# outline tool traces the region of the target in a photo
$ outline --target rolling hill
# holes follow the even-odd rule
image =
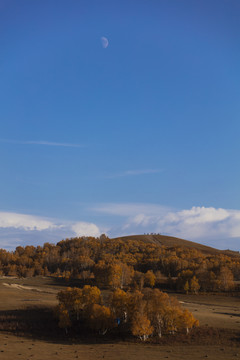
[[[148,243],[153,243],[157,245],[163,246],[171,248],[172,247],[178,247],[193,248],[205,254],[216,255],[221,253],[230,256],[240,256],[238,252],[229,250],[221,250],[217,249],[198,243],[183,239],[170,236],[155,234],[148,234],[144,235],[133,235],[115,238],[111,240],[137,240],[142,241]]]

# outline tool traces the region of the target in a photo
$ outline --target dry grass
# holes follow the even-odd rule
[[[194,317],[197,318],[202,326],[207,326],[215,328],[222,328],[236,330],[240,331],[240,300],[239,296],[231,296],[214,294],[210,295],[206,295],[200,294],[196,296],[192,295],[177,294],[178,300],[182,302],[182,306],[186,308],[193,313]]]
[[[157,359],[200,359],[207,358],[212,360],[233,359],[240,358],[240,342],[238,338],[240,331],[240,313],[239,298],[220,295],[180,295],[179,300],[183,302],[183,306],[193,311],[195,317],[199,319],[202,325],[209,324],[192,332],[190,336],[180,335],[168,339],[164,338],[160,344],[148,343],[143,344],[133,339],[124,342],[109,337],[97,338],[95,336],[87,337],[85,333],[78,336],[66,338],[63,331],[57,328],[56,321],[53,317],[51,309],[57,303],[56,296],[57,292],[64,287],[62,283],[50,278],[13,279],[3,277],[0,281],[0,360],[21,359],[27,360],[32,359],[46,360],[59,359],[82,359],[86,360],[109,359],[124,360],[128,358],[132,360]]]
[[[101,344],[77,344],[71,343],[65,344],[53,343],[49,343],[45,341],[33,340],[20,338],[10,335],[0,335],[0,356],[1,360],[20,359],[28,360],[32,359],[37,360],[63,360],[68,359],[95,360],[99,359],[110,360],[124,360],[128,359],[135,360],[157,360],[161,359],[178,360],[182,359],[191,360],[196,360],[208,358],[210,360],[219,360],[238,359],[240,354],[239,349],[235,347],[201,346],[187,346],[183,345],[171,346],[157,346],[146,344],[111,343]]]
[[[179,238],[168,236],[163,235],[159,235],[155,234],[157,235],[134,235],[116,238],[116,239],[123,240],[134,240],[153,243],[157,245],[162,245],[168,247],[178,247],[178,246],[182,247],[195,249],[202,252],[202,253],[207,254],[216,255],[221,253],[224,254],[232,256],[240,256],[238,252],[234,251],[226,250],[220,250],[207,246],[197,243]]]

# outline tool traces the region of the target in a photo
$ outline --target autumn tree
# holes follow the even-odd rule
[[[152,288],[154,287],[156,281],[156,277],[153,272],[154,271],[148,270],[146,273],[144,278],[145,282],[146,285]]]
[[[184,288],[187,281],[190,288],[190,281],[193,276],[193,271],[189,269],[186,270],[184,270],[179,273],[177,279],[177,286],[179,290],[185,290]]]
[[[197,278],[195,277],[197,276],[193,276],[193,277],[190,281],[190,289],[192,293],[197,294],[200,288],[200,286]]]
[[[164,318],[166,309],[169,303],[169,296],[165,293],[164,293],[157,289],[153,289],[155,290],[151,291],[147,298],[147,308],[146,308],[148,316],[153,326],[154,332],[158,337],[161,337],[164,329]]]
[[[184,288],[183,288],[186,294],[188,294],[190,286],[189,288],[189,283],[188,279],[185,283]]]
[[[156,280],[156,284],[159,285],[160,285],[165,277],[161,272],[162,271],[157,270],[155,274]]]
[[[179,317],[181,316],[181,312],[180,308],[176,307],[173,307],[169,305],[170,306],[166,306],[164,310],[163,324],[165,332],[172,334],[174,334],[178,329]]]
[[[102,305],[97,304],[93,304],[92,308],[91,306],[91,311],[89,319],[89,324],[91,328],[98,331],[101,335],[105,335],[108,330],[114,327],[114,322],[113,315],[111,312],[110,308]]]
[[[137,313],[138,312],[143,300],[143,295],[144,294],[137,290],[136,290],[132,292],[128,292],[128,296],[127,307],[128,318],[131,319],[134,317],[135,313]]]
[[[124,291],[120,289],[117,289],[110,295],[109,300],[111,310],[115,317],[115,319],[119,319],[119,322],[124,321],[122,322],[126,322],[128,317],[129,297],[129,295]]]
[[[139,291],[143,291],[142,290],[144,286],[144,274],[142,272],[136,271],[134,273],[133,282],[135,289],[138,289]]]
[[[56,313],[59,319],[58,326],[65,329],[66,335],[68,332],[68,328],[72,326],[72,322],[71,322],[68,310],[65,308],[63,304],[61,304],[57,307],[56,312]]]
[[[218,278],[219,286],[221,290],[227,291],[234,288],[233,274],[232,274],[231,270],[227,267],[222,267],[220,270],[220,272]]]
[[[106,262],[102,260],[99,260],[93,267],[93,275],[94,273],[95,280],[98,285],[98,286],[103,287],[107,285],[108,285],[109,277],[109,267],[107,263],[106,265]]]
[[[57,296],[58,301],[59,299],[59,304],[61,308],[61,309],[65,309],[71,317],[76,316],[77,320],[79,319],[80,313],[82,310],[82,306],[81,302],[82,296],[82,290],[78,288],[68,288],[64,291],[60,291]]]
[[[142,340],[144,341],[151,335],[153,331],[153,327],[151,325],[150,321],[145,314],[144,314],[137,312],[134,316],[132,322],[131,330],[132,334],[138,337]]]
[[[101,304],[102,300],[101,296],[101,292],[99,288],[95,286],[93,286],[85,285],[82,290],[81,305],[84,313],[85,314],[83,315],[88,317],[91,312],[93,304]]]
[[[91,311],[92,305],[101,303],[101,291],[97,287],[93,286],[85,285],[82,289],[76,288],[68,288],[67,290],[59,292],[57,296],[59,303],[62,307],[66,309],[70,317],[75,318],[79,321],[80,315],[83,317],[88,317]]]
[[[115,289],[117,288],[121,288],[121,289],[127,285],[129,285],[132,279],[134,273],[132,267],[131,267],[126,264],[120,262],[117,262],[110,264],[107,270],[108,272],[108,283],[111,287]]]
[[[184,310],[183,310],[179,317],[178,325],[180,329],[182,328],[186,330],[186,334],[188,334],[190,329],[191,329],[194,327],[200,326],[199,325],[199,321],[195,319],[192,313],[191,313],[186,309]]]

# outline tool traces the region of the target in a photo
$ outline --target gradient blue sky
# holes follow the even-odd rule
[[[0,162],[1,166],[0,187],[0,246],[11,249],[20,244],[52,242],[76,235],[96,235],[105,232],[111,236],[149,232],[157,232],[177,236],[222,248],[240,249],[240,140],[240,21],[240,2],[236,0],[107,0],[67,0],[0,0]],[[108,47],[104,47],[101,39],[104,35],[109,41]]]

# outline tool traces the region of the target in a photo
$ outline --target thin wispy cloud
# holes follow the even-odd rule
[[[147,216],[156,216],[163,215],[171,211],[170,207],[162,206],[157,204],[137,203],[105,203],[103,204],[98,204],[90,208],[92,209],[90,210],[100,213],[111,215],[127,217],[134,217],[139,214],[143,214]]]
[[[15,144],[22,145],[38,145],[49,146],[62,147],[81,148],[86,146],[82,144],[67,143],[57,142],[46,141],[42,140],[36,141],[35,140],[23,141],[7,139],[0,139],[0,142],[3,143]]]
[[[160,169],[137,169],[135,170],[128,170],[121,172],[113,174],[108,175],[105,177],[110,178],[128,177],[131,176],[137,176],[151,174],[156,174],[162,172],[162,170]]]

